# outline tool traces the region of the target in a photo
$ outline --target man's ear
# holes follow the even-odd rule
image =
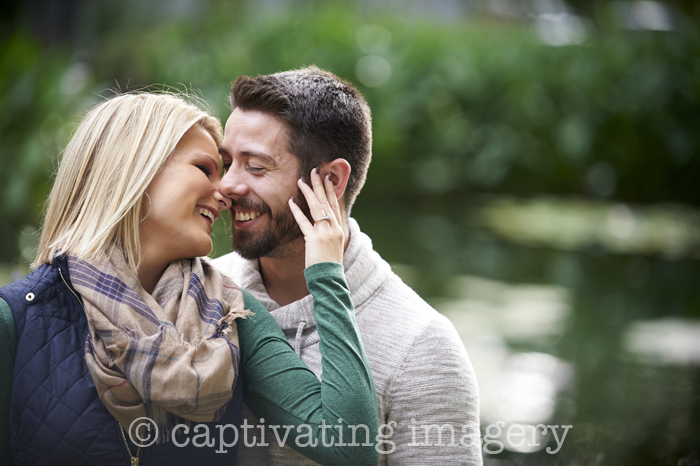
[[[331,180],[335,187],[336,196],[341,199],[345,191],[351,171],[351,168],[346,159],[338,158],[325,164],[321,169],[321,176],[328,176],[330,173]]]

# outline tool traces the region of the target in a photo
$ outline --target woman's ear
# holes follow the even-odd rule
[[[346,159],[338,158],[326,164],[322,169],[322,176],[330,176],[330,180],[334,184],[336,195],[339,200],[341,199],[345,191],[351,171],[351,168]]]

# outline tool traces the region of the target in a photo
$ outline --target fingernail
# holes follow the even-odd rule
[[[332,181],[330,172],[327,176],[327,179],[330,181]]]
[[[320,175],[320,167],[317,167],[315,168],[316,174]]]
[[[295,204],[296,204],[296,201],[294,197],[293,196],[289,199]]]
[[[303,176],[299,179],[303,182],[306,183],[306,181],[304,177]]]

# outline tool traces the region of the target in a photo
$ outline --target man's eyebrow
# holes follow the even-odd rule
[[[277,163],[275,159],[266,153],[251,150],[247,150],[240,153],[245,157],[254,157],[260,159],[264,162],[271,166],[276,167]]]
[[[254,157],[262,160],[268,164],[274,167],[278,165],[276,160],[272,157],[264,152],[260,152],[252,150],[244,150],[246,151],[241,151],[241,155],[245,157]],[[219,147],[219,152],[221,156],[232,158],[232,157],[227,149],[223,147]]]

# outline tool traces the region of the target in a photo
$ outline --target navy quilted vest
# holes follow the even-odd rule
[[[130,460],[118,424],[101,402],[85,362],[84,351],[88,327],[82,308],[72,290],[66,260],[57,257],[53,265],[42,265],[24,279],[0,289],[0,295],[11,308],[16,328],[17,348],[13,379],[10,416],[12,449],[16,465],[30,464],[75,465],[130,465]],[[139,465],[181,464],[234,465],[238,444],[231,446],[238,436],[233,428],[222,428],[227,424],[237,426],[241,425],[242,395],[241,376],[222,421],[191,429],[186,436],[182,431],[176,439],[181,444],[187,442],[187,446],[179,447],[170,442],[157,444],[141,449]]]

